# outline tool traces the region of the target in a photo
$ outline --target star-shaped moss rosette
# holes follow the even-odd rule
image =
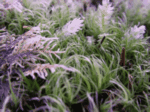
[[[104,5],[98,5],[98,8],[97,13],[98,11],[97,15],[98,19],[97,23],[99,24],[102,31],[105,32],[106,32],[106,26],[107,28],[110,22],[110,19],[114,11],[114,7],[112,7],[112,4],[107,0],[103,0],[102,3]]]
[[[75,35],[79,30],[83,30],[80,28],[84,26],[83,22],[84,20],[79,19],[81,18],[76,18],[74,19],[73,20],[68,22],[64,27],[63,25],[62,31],[66,36],[73,35]]]
[[[146,27],[142,25],[143,26],[138,27],[136,24],[135,26],[131,28],[130,33],[130,34],[136,38],[137,39],[143,38],[144,37],[143,34],[145,33]]]

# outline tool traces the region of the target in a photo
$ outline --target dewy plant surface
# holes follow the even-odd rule
[[[150,60],[149,45],[150,15],[149,2],[145,0],[94,0],[33,0],[3,0],[0,5],[0,108],[2,112],[33,112],[74,112],[78,111],[83,112],[147,112],[150,110]]]

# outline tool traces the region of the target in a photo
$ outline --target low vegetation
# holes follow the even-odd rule
[[[150,11],[147,3],[137,0],[116,0],[112,3],[107,0],[102,0],[102,5],[98,4],[97,9],[90,2],[74,0],[35,0],[23,0],[20,2],[16,1],[10,2],[4,2],[0,7],[0,89],[1,94],[0,97],[1,111],[24,112],[74,112],[78,111],[83,112],[146,112],[150,110],[150,60],[149,44],[150,26]],[[84,8],[86,4],[86,11]]]

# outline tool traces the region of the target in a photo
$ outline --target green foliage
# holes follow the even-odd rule
[[[4,33],[0,33],[0,48],[3,50],[0,50],[0,68],[1,66],[0,73],[5,74],[4,71],[10,72],[9,78],[10,94],[12,101],[15,105],[11,107],[7,107],[11,110],[26,111],[42,111],[67,112],[75,111],[77,104],[83,110],[92,112],[107,111],[146,111],[150,109],[149,94],[149,78],[150,70],[149,44],[147,41],[149,34],[149,26],[150,12],[147,13],[147,17],[146,19],[137,7],[133,8],[131,12],[126,7],[124,3],[120,4],[121,5],[114,4],[114,10],[104,2],[104,6],[100,6],[96,12],[92,7],[88,7],[87,12],[80,12],[84,3],[80,2],[81,6],[76,2],[70,3],[64,0],[62,1],[57,1],[53,0],[46,2],[35,2],[31,3],[27,0],[23,0],[24,8],[21,13],[13,10],[7,10],[5,11],[7,15],[1,18],[6,18],[0,20],[0,26],[4,24],[10,34],[22,35],[11,42],[7,42],[9,38],[5,38]],[[122,48],[125,47],[125,66],[120,66]],[[13,81],[10,80],[14,77],[14,73],[18,74],[19,78],[15,86],[12,86]],[[107,13],[109,15],[104,15],[103,9],[110,8]],[[6,98],[4,111],[7,105],[10,101]],[[12,53],[12,48],[16,48],[16,54]],[[18,94],[16,95],[13,89],[18,89]],[[21,37],[25,37],[24,41]],[[27,29],[23,28],[24,25]],[[144,25],[146,26],[146,32]]]

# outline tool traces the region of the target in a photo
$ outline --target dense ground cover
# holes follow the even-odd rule
[[[102,5],[98,5],[97,9],[88,2],[75,0],[71,1],[47,0],[43,1],[37,0],[23,0],[19,2],[6,2],[2,5],[0,5],[0,12],[1,16],[0,21],[0,77],[0,84],[2,112],[8,111],[17,112],[39,111],[46,112],[76,112],[77,110],[83,112],[130,112],[148,112],[150,109],[150,89],[149,85],[150,75],[150,68],[149,45],[148,41],[150,33],[149,34],[150,14],[148,3],[138,0],[116,0],[112,5],[108,0],[103,0]],[[85,11],[84,6],[87,6]]]

